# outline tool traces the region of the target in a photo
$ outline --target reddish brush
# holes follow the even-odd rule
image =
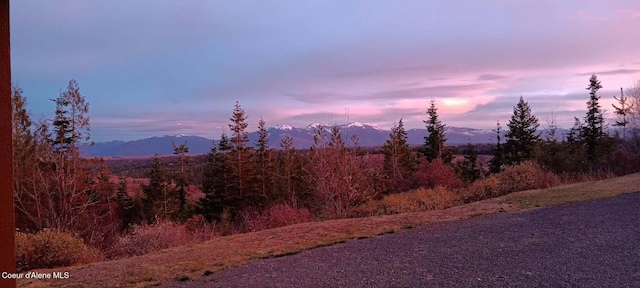
[[[462,182],[458,178],[453,167],[444,163],[438,159],[431,162],[429,162],[423,159],[418,166],[416,171],[413,176],[413,180],[414,186],[419,187],[434,188],[438,186],[442,186],[450,190],[458,188],[462,186]]]
[[[242,210],[240,214],[248,231],[256,231],[274,228],[312,221],[312,214],[305,208],[297,208],[284,204],[277,204],[266,209],[261,214],[258,209],[249,207]]]

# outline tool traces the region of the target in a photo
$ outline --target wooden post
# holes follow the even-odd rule
[[[11,84],[10,45],[10,33],[9,0],[0,0],[0,256],[0,287],[15,287],[16,283],[15,280],[1,278],[3,272],[11,273],[15,273],[16,269],[15,250],[15,228],[13,196],[13,179],[12,175],[13,171],[12,123]]]

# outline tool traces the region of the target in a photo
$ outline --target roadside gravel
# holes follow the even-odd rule
[[[411,230],[309,250],[292,256],[254,261],[247,265],[230,269],[192,281],[170,283],[162,287],[640,287],[640,192],[615,197],[520,212],[489,215],[451,222],[424,226]]]

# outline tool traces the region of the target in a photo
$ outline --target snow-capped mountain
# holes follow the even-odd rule
[[[390,131],[385,131],[374,126],[357,122],[354,123],[338,125],[330,125],[318,123],[314,123],[301,128],[296,128],[286,124],[280,124],[268,129],[269,137],[269,146],[273,148],[280,148],[280,141],[288,134],[293,140],[294,146],[299,149],[304,148],[309,148],[313,143],[313,137],[318,128],[322,127],[325,133],[327,142],[331,135],[332,126],[336,126],[340,129],[343,140],[349,145],[354,145],[352,136],[357,135],[359,146],[373,146],[382,145],[388,136]],[[257,133],[249,133],[250,142],[253,143],[253,139],[257,139]]]
[[[270,128],[281,130],[289,131],[293,129],[293,127],[289,125],[285,124],[279,124]]]
[[[172,136],[154,137],[131,141],[113,141],[98,143],[91,147],[83,147],[82,149],[89,156],[121,157],[126,156],[146,156],[153,155],[156,151],[160,154],[173,154],[173,149],[170,141],[180,144],[186,141],[189,148],[189,154],[199,154],[209,152],[213,143],[217,145],[217,141],[197,136],[190,136],[182,134]],[[296,127],[283,123],[267,128],[270,148],[279,149],[281,140],[288,134],[293,140],[294,147],[298,149],[307,149],[313,145],[313,137],[318,127],[323,127],[328,142],[333,125],[328,125],[316,123],[301,127]],[[382,146],[389,137],[390,132],[368,124],[357,122],[347,124],[336,125],[340,130],[343,140],[349,145],[353,145],[352,137],[357,136],[359,146]],[[469,142],[476,143],[495,143],[495,131],[490,129],[478,129],[446,126],[445,130],[448,145],[465,144]],[[425,136],[429,135],[426,129],[407,129],[408,143],[412,145],[423,145]],[[258,132],[249,132],[249,146],[257,142]],[[562,131],[558,131],[558,136],[562,138]]]
[[[269,145],[273,148],[279,148],[280,140],[286,135],[291,135],[295,148],[309,148],[313,143],[313,136],[316,130],[321,126],[325,130],[327,139],[330,137],[331,129],[334,125],[330,125],[318,123],[313,123],[302,128],[298,128],[285,124],[276,125],[268,130],[269,136]],[[382,129],[368,124],[357,122],[347,124],[335,125],[340,129],[343,140],[349,145],[353,145],[352,138],[354,135],[358,137],[358,144],[363,147],[368,146],[381,146],[389,137],[390,131]],[[495,142],[495,130],[487,129],[478,129],[462,127],[454,127],[446,126],[445,130],[448,145],[472,143],[491,143]],[[424,137],[428,135],[427,129],[410,129],[407,131],[408,143],[411,145],[421,145],[425,142]],[[249,136],[251,144],[257,138],[257,133],[250,133]]]

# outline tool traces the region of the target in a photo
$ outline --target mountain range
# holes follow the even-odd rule
[[[212,146],[219,141],[197,136],[181,135],[154,137],[130,141],[112,141],[96,143],[92,146],[81,147],[87,157],[116,157],[149,156],[156,154],[164,155],[173,154],[172,141],[178,145],[186,142],[189,149],[189,154],[203,154],[209,152]],[[268,128],[269,148],[280,149],[280,142],[287,134],[292,137],[294,146],[298,149],[306,149],[312,146],[314,132],[321,124],[313,124],[300,128],[282,124]],[[340,130],[342,137],[348,145],[353,145],[351,138],[353,134],[358,136],[358,144],[362,147],[382,146],[389,137],[390,131],[381,129],[371,125],[356,122],[351,124],[337,125]],[[470,142],[475,144],[486,143],[495,143],[496,130],[488,129],[478,129],[446,126],[445,131],[448,145],[466,144]],[[412,145],[422,145],[428,133],[426,129],[408,129],[407,133],[408,143]],[[253,145],[258,138],[258,131],[249,133],[249,145]],[[331,126],[322,126],[327,132],[327,140],[330,136]]]

